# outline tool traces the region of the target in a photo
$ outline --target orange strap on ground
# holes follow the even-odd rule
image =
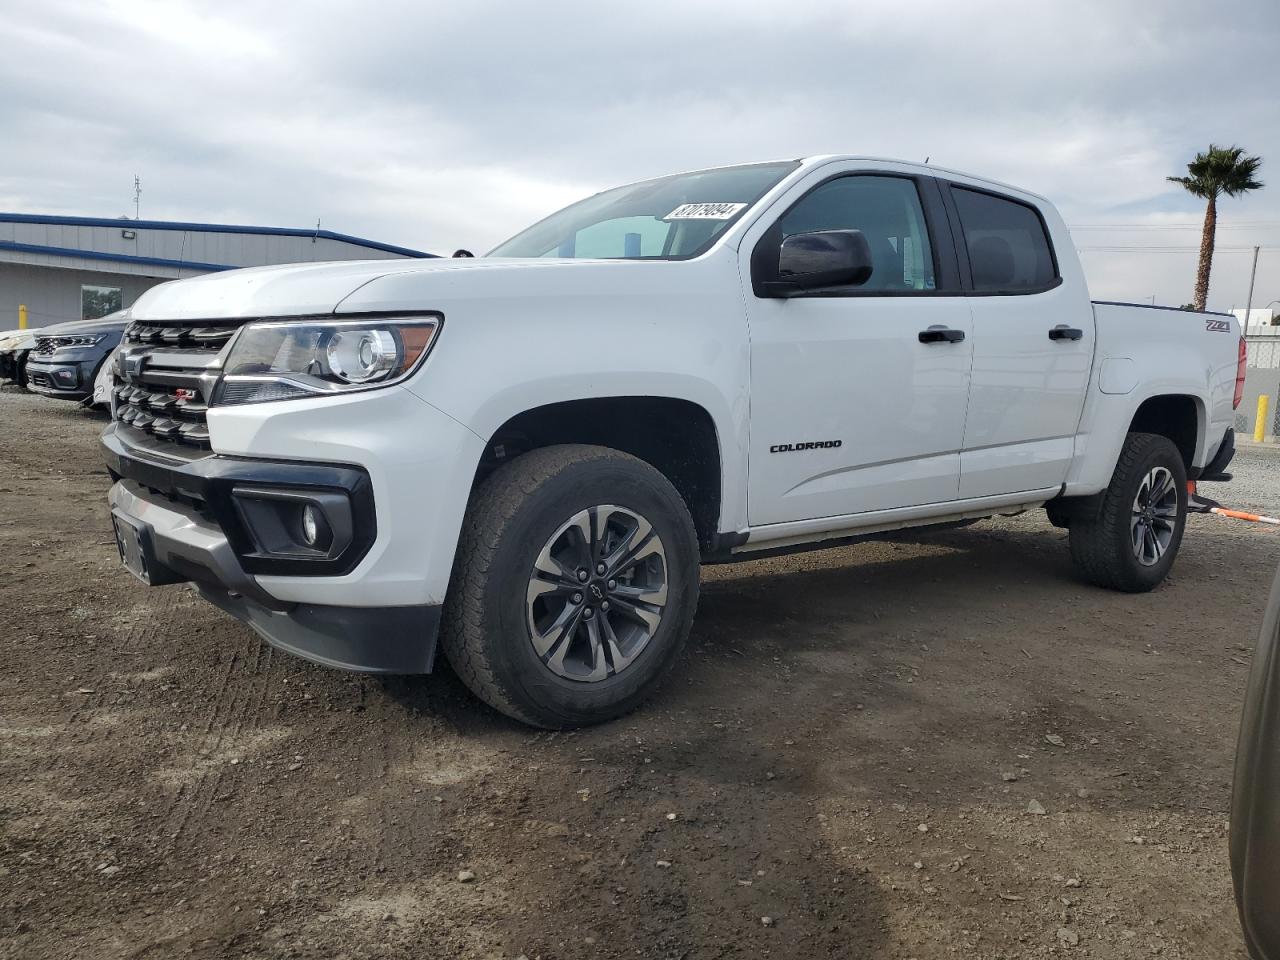
[[[1225,508],[1215,507],[1210,509],[1210,512],[1216,514],[1226,517],[1273,525],[1280,525],[1280,519],[1253,514],[1241,511],[1232,510]]]

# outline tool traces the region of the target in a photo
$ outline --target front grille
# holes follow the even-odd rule
[[[210,449],[207,413],[211,392],[217,380],[217,359],[219,352],[243,321],[229,321],[188,323],[135,321],[126,331],[113,373],[113,416],[120,424],[158,440],[201,449]]]
[[[50,377],[46,374],[42,372],[28,370],[28,379],[29,383],[37,387],[49,389],[53,389],[53,384]]]

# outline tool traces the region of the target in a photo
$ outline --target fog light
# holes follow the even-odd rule
[[[237,486],[232,490],[232,497],[245,533],[253,543],[237,548],[239,555],[256,559],[333,560],[352,542],[353,530],[351,502],[345,492],[313,489],[298,489]]]
[[[310,547],[315,547],[319,536],[319,527],[321,522],[313,505],[309,504],[303,508],[302,517],[302,531],[305,544]]]
[[[297,534],[305,548],[327,553],[333,542],[333,534],[330,522],[322,506],[314,502],[305,502],[298,515]]]

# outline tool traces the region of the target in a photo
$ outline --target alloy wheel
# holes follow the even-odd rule
[[[1131,544],[1136,558],[1143,566],[1153,566],[1164,556],[1173,537],[1178,519],[1178,491],[1172,474],[1167,468],[1158,466],[1151,469],[1142,480],[1135,496],[1131,516]]]
[[[526,594],[527,623],[533,648],[544,665],[558,676],[575,681],[596,682],[621,673],[639,656],[659,628],[667,600],[668,575],[666,550],[658,534],[644,517],[629,508],[608,504],[585,508],[563,524],[541,548],[529,577]]]

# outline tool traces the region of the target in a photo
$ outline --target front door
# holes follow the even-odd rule
[[[745,253],[755,268],[773,258],[783,237],[822,230],[861,230],[871,248],[873,268],[870,278],[858,286],[785,299],[756,296],[749,276],[743,276],[751,340],[751,422],[747,511],[751,526],[846,515],[955,500],[957,494],[972,342],[968,301],[940,287],[940,276],[952,276],[928,227],[944,215],[932,181],[885,172],[840,175],[796,188],[800,196]]]

